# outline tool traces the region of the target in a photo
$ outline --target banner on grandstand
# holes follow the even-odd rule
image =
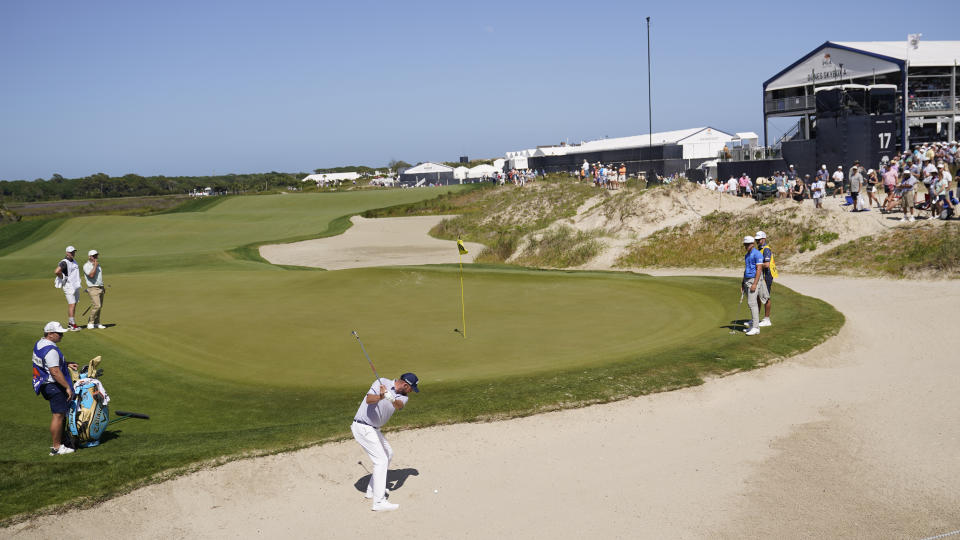
[[[769,81],[766,87],[766,91],[814,84],[819,85],[832,83],[837,84],[847,83],[854,78],[900,71],[900,66],[896,63],[860,52],[832,47],[826,47],[816,51],[798,63]]]

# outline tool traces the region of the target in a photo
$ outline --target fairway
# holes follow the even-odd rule
[[[837,330],[843,318],[825,303],[780,288],[778,316],[806,322],[802,330],[787,325],[770,328],[760,340],[749,340],[725,327],[743,314],[735,279],[689,277],[659,278],[623,273],[544,271],[511,267],[470,265],[464,269],[466,339],[453,328],[461,328],[457,266],[373,268],[329,272],[281,268],[228,255],[231,249],[252,243],[322,234],[334,219],[367,209],[428,197],[443,191],[425,189],[343,194],[232,198],[203,212],[144,217],[86,217],[66,221],[56,231],[0,258],[5,277],[0,283],[0,347],[21,364],[23,375],[0,379],[3,394],[0,450],[16,471],[0,480],[0,519],[87,494],[99,497],[135,485],[156,473],[219,457],[285,449],[348,435],[349,420],[372,376],[351,331],[357,330],[383,377],[414,370],[422,380],[416,404],[390,424],[395,427],[425,425],[531,413],[564,404],[603,401],[699,383],[704,376],[751,368],[767,360],[805,350]],[[66,243],[101,250],[107,289],[103,320],[111,329],[66,334],[61,345],[68,359],[83,362],[102,354],[105,384],[116,408],[150,413],[150,421],[129,421],[110,428],[102,446],[53,461],[47,456],[49,413],[45,402],[29,391],[27,357],[44,321],[64,318],[65,305],[48,277]],[[55,471],[85,486],[53,490],[59,479]],[[82,295],[78,315],[90,301]],[[98,465],[78,469],[79,462]]]

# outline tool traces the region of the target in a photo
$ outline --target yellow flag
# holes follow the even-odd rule
[[[457,242],[457,246],[460,254],[468,254],[467,250],[460,239],[458,238]]]

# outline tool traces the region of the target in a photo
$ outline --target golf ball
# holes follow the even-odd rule
[[[438,490],[436,489],[435,488],[434,493],[438,493]]]

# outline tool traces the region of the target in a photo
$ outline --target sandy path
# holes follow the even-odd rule
[[[341,235],[286,244],[266,245],[260,248],[261,257],[274,264],[317,267],[333,270],[362,267],[452,263],[458,263],[457,247],[451,242],[430,237],[426,234],[432,227],[450,216],[430,216],[370,219],[354,215],[351,219],[353,226]],[[468,254],[463,257],[463,263],[472,262],[474,256],[484,248],[482,244],[465,242]]]
[[[396,452],[389,479],[399,482],[390,498],[402,506],[397,514],[374,514],[356,486],[365,484],[367,475],[357,461],[366,457],[352,440],[286,454],[236,462],[142,489],[99,506],[99,526],[77,530],[79,538],[128,537],[272,537],[351,538],[399,530],[414,538],[920,538],[960,529],[960,421],[959,362],[955,347],[960,282],[917,282],[783,275],[781,283],[834,304],[848,319],[839,336],[809,352],[764,369],[715,380],[696,388],[502,422],[450,426],[388,434]],[[60,516],[47,516],[3,530],[2,535],[46,539],[62,532],[71,521],[84,519],[83,511]],[[409,406],[429,407],[429,385]],[[774,324],[803,324],[798,321],[779,321],[774,310]]]

